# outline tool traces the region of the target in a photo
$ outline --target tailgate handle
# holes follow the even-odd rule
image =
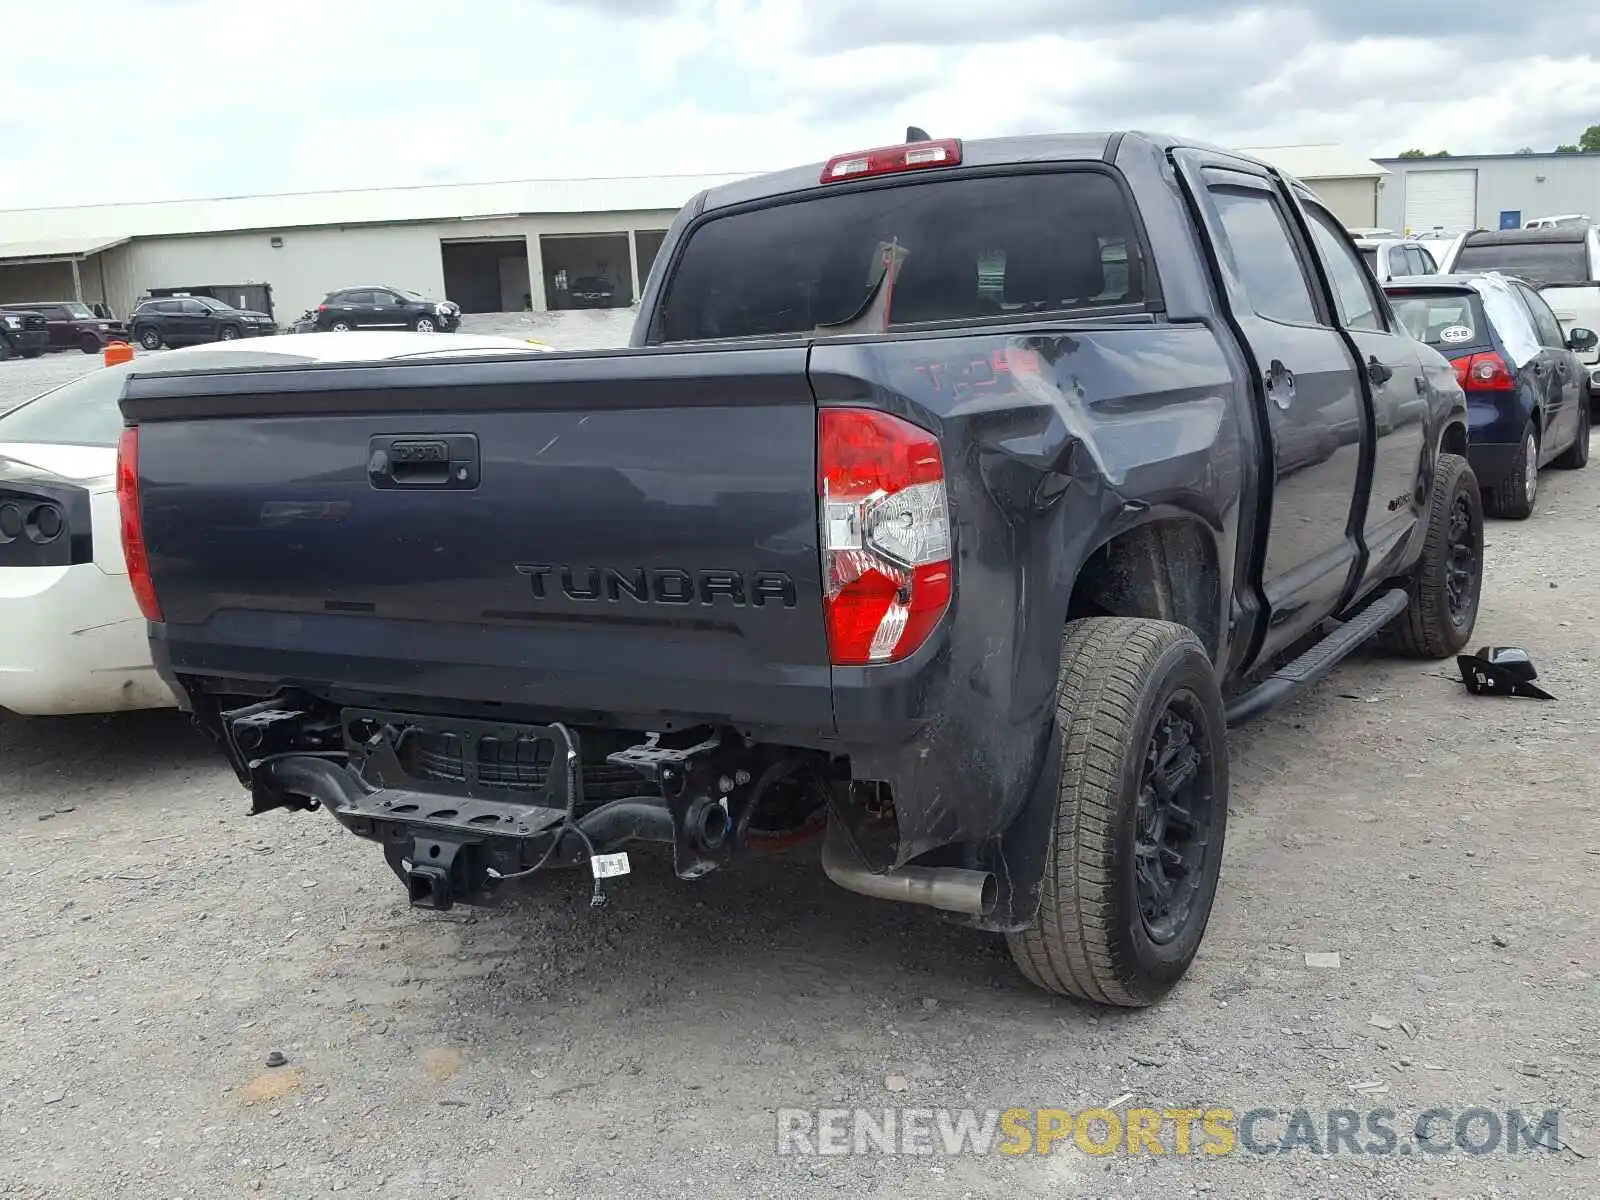
[[[470,434],[442,435],[389,435],[373,437],[369,443],[367,469],[369,481],[374,488],[382,490],[402,488],[472,489],[478,486],[480,475],[480,462],[477,436]]]

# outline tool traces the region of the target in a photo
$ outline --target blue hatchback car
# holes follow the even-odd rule
[[[1411,333],[1449,359],[1466,394],[1469,422],[1468,458],[1483,490],[1486,511],[1501,518],[1526,519],[1534,510],[1541,467],[1580,468],[1588,463],[1590,420],[1586,368],[1577,356],[1597,346],[1596,332],[1576,327],[1564,336],[1554,314],[1533,283],[1501,273],[1463,273],[1398,281],[1385,287],[1396,316]]]

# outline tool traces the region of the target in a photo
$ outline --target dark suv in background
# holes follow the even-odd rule
[[[242,337],[266,336],[277,332],[276,326],[267,314],[234,308],[210,297],[191,296],[146,299],[139,302],[128,322],[133,339],[146,350],[237,339]]]
[[[338,290],[328,294],[315,311],[315,328],[319,331],[342,332],[357,329],[408,329],[423,332],[453,333],[460,327],[461,307],[453,302],[435,300],[409,290],[382,285],[369,285]]]
[[[126,332],[122,325],[99,315],[82,301],[56,301],[19,302],[0,305],[0,313],[33,313],[44,316],[48,331],[48,348],[54,350],[77,348],[88,355],[100,352],[109,341],[126,339]]]
[[[47,318],[37,311],[7,309],[0,312],[0,362],[16,356],[27,358],[37,358],[48,348],[50,335]]]

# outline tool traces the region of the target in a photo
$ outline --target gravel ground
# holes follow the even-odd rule
[[[1131,1014],[1053,999],[1024,985],[997,941],[833,888],[804,850],[682,885],[663,859],[643,855],[597,915],[578,876],[554,877],[493,912],[414,913],[376,851],[319,814],[247,816],[241,789],[177,714],[0,722],[0,970],[0,1195],[35,1198],[385,1195],[445,1197],[1172,1197],[1592,1197],[1600,1193],[1600,1048],[1594,1033],[1600,953],[1600,793],[1594,775],[1600,474],[1548,472],[1534,521],[1490,524],[1490,576],[1476,642],[1527,646],[1555,703],[1470,698],[1446,665],[1358,657],[1312,694],[1233,737],[1234,789],[1225,872],[1210,932],[1192,973],[1159,1009]],[[775,1108],[1132,1106],[1291,1110],[1390,1109],[1402,1135],[1425,1109],[1561,1110],[1562,1151],[1432,1155],[1403,1135],[1395,1155],[1088,1156],[1066,1140],[1051,1155],[778,1157]],[[83,358],[56,356],[28,367],[63,371]],[[1283,1137],[1287,1116],[1259,1128],[1258,1142]],[[1306,954],[1338,953],[1338,967],[1309,968]]]

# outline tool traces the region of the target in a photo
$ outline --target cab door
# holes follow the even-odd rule
[[[1214,248],[1220,290],[1249,359],[1258,427],[1272,459],[1263,465],[1257,522],[1266,532],[1257,577],[1246,584],[1256,591],[1268,617],[1256,661],[1288,648],[1338,608],[1353,583],[1360,552],[1357,535],[1364,440],[1368,438],[1362,377],[1353,348],[1337,327],[1331,308],[1315,281],[1312,252],[1299,229],[1287,196],[1261,167],[1225,155],[1181,149],[1172,154]]]
[[[1429,477],[1424,468],[1429,411],[1428,387],[1416,342],[1398,325],[1386,300],[1373,283],[1338,220],[1307,195],[1297,197],[1308,222],[1319,263],[1326,278],[1340,328],[1352,344],[1361,364],[1362,384],[1372,411],[1373,451],[1363,492],[1361,535],[1364,553],[1362,583],[1392,577],[1406,556],[1413,530],[1423,519],[1428,497],[1421,484]]]

